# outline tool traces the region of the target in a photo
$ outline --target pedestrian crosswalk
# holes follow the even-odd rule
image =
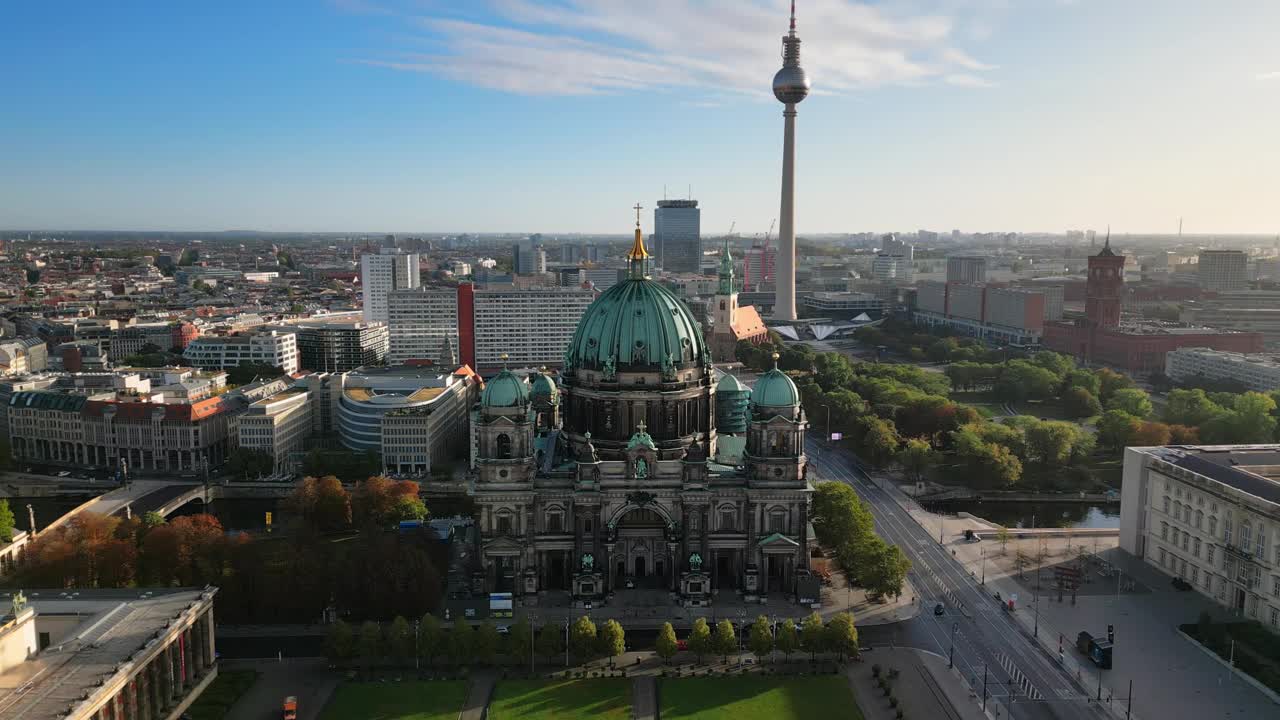
[[[1009,676],[1011,684],[1021,689],[1022,693],[1030,700],[1041,700],[1045,697],[1018,668],[1010,658],[1002,653],[996,652],[997,659],[1001,666]]]

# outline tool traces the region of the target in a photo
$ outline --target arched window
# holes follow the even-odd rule
[[[768,528],[770,533],[780,533],[785,534],[787,531],[787,512],[785,508],[775,507],[769,511],[769,523]]]
[[[499,459],[510,459],[512,456],[512,445],[511,438],[505,434],[499,434],[496,439],[496,457]]]
[[[550,533],[559,533],[564,532],[564,512],[560,507],[556,506],[548,508],[545,517],[544,531]]]

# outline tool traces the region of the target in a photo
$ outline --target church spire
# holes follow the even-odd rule
[[[633,245],[627,256],[630,262],[630,278],[635,279],[643,279],[647,276],[645,264],[650,255],[644,246],[643,235],[640,224],[640,212],[643,208],[638,202],[634,207],[636,214],[636,224]]]
[[[733,260],[730,252],[728,235],[724,241],[724,246],[722,250],[719,273],[719,294],[724,295],[728,295],[734,293],[734,277]]]

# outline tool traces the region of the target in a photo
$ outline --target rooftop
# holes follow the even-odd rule
[[[52,720],[65,716],[69,709],[94,693],[117,672],[128,672],[127,662],[167,628],[171,621],[213,592],[199,589],[161,589],[141,589],[68,591],[60,590],[35,590],[26,592],[28,603],[40,615],[75,616],[84,619],[65,640],[42,651],[32,660],[19,664],[0,675],[0,715],[8,720]],[[12,591],[2,591],[0,601],[7,606],[12,596]]]
[[[1280,506],[1280,445],[1229,445],[1225,446],[1169,446],[1142,448],[1148,453],[1168,463],[1211,479],[1235,489]]]

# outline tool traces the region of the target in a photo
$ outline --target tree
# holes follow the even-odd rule
[[[1101,393],[1101,381],[1096,374],[1087,370],[1079,369],[1069,371],[1064,377],[1063,382],[1063,390],[1064,394],[1068,391],[1076,388],[1083,389],[1096,398]]]
[[[1058,389],[1060,378],[1051,371],[1030,362],[1022,360],[1013,360],[1008,363],[995,384],[994,391],[1000,399],[1009,402],[1014,402],[1031,399],[1040,400],[1052,397]]]
[[[453,627],[449,634],[449,656],[456,665],[465,665],[470,663],[473,657],[476,632],[469,623],[463,620],[454,621]]]
[[[1062,394],[1062,407],[1065,414],[1069,417],[1075,419],[1091,417],[1101,414],[1103,410],[1102,405],[1093,393],[1082,387],[1071,387]]]
[[[1132,444],[1139,446],[1161,446],[1170,444],[1172,437],[1170,426],[1163,423],[1150,421],[1142,421],[1131,439]]]
[[[750,628],[748,643],[752,652],[761,661],[772,652],[774,645],[774,640],[771,627],[768,618],[763,615],[759,615]]]
[[[1039,421],[1027,427],[1025,434],[1029,456],[1037,458],[1040,463],[1046,465],[1062,465],[1067,463],[1071,456],[1073,448],[1080,438],[1081,432],[1075,424],[1061,421]]]
[[[1148,418],[1154,410],[1148,394],[1144,391],[1136,388],[1125,388],[1116,390],[1106,404],[1106,410],[1119,410],[1139,419]]]
[[[997,527],[997,539],[1001,545],[1001,550],[1002,554],[1006,552],[1007,543],[1010,538],[1010,534],[1009,529],[1005,526],[1001,525]]]
[[[1032,363],[1051,372],[1059,378],[1063,378],[1075,368],[1075,361],[1070,355],[1049,351],[1040,351],[1033,354],[1030,359]]]
[[[901,442],[893,422],[872,416],[861,418],[855,429],[855,435],[857,439],[857,453],[875,467],[882,467],[892,458]]]
[[[404,666],[408,664],[408,660],[413,656],[414,644],[414,634],[412,628],[403,616],[397,615],[388,627],[386,634],[386,645],[389,654],[398,666]]]
[[[549,662],[564,649],[562,643],[560,630],[558,626],[549,623],[543,625],[538,633],[537,644],[537,651],[539,655],[543,656],[545,660]]]
[[[907,441],[898,452],[896,459],[899,465],[912,477],[918,482],[922,481],[928,470],[937,464],[939,456],[927,441],[917,438],[912,438]]]
[[[849,656],[855,656],[859,653],[858,634],[853,617],[850,612],[841,612],[832,617],[826,628],[826,646],[830,649],[836,651],[843,658]]]
[[[776,640],[776,648],[781,651],[788,660],[791,654],[799,649],[799,639],[797,629],[793,620],[787,618],[783,623],[778,632]]]
[[[1170,433],[1170,442],[1174,444],[1190,444],[1194,445],[1199,443],[1199,434],[1197,428],[1183,425],[1174,424],[1168,426]]]
[[[531,657],[534,645],[534,635],[532,626],[527,617],[522,617],[509,628],[509,654],[515,662],[522,662],[524,658]]]
[[[274,470],[275,465],[274,458],[271,454],[264,451],[247,448],[238,448],[229,454],[226,467],[228,472],[243,478],[248,478],[271,474]]]
[[[712,642],[712,646],[715,652],[722,655],[722,662],[727,663],[727,656],[737,651],[738,645],[735,630],[731,621],[727,620],[722,620],[717,624],[715,633]]]
[[[839,482],[827,481],[819,483],[812,497],[812,517],[818,539],[827,547],[835,547],[850,542],[856,542],[874,535],[874,519],[868,506],[849,485]]]
[[[1173,425],[1181,425],[1195,427],[1201,426],[1217,416],[1226,413],[1227,409],[1210,400],[1203,389],[1172,389],[1168,394],[1163,412],[1164,421]]]
[[[362,664],[366,671],[370,670],[373,666],[383,655],[383,641],[381,629],[375,621],[367,621],[362,624],[358,640],[358,654]]]
[[[483,664],[491,663],[498,649],[500,639],[496,628],[491,622],[485,621],[479,626],[474,635],[473,642],[473,657]]]
[[[0,499],[0,542],[7,543],[12,542],[16,527],[16,520],[7,499]]]
[[[327,659],[334,665],[345,665],[353,656],[355,648],[355,640],[352,628],[345,621],[339,620],[330,626],[326,634],[325,650]]]
[[[351,496],[352,518],[360,527],[367,528],[385,527],[402,520],[421,519],[426,515],[425,507],[419,498],[419,484],[409,480],[393,480],[380,476],[375,476],[357,484]]]
[[[1104,367],[1095,372],[1099,382],[1099,392],[1097,393],[1104,403],[1109,400],[1116,391],[1134,386],[1133,380],[1128,376]]]
[[[286,502],[287,507],[302,518],[304,523],[313,530],[328,531],[346,528],[351,523],[352,515],[350,497],[336,476],[327,475],[321,478],[307,476],[297,483]]]
[[[712,640],[711,630],[705,618],[699,617],[695,621],[692,627],[688,641],[688,648],[695,654],[698,663],[701,663],[703,656],[714,651]]]
[[[665,663],[669,663],[678,651],[679,647],[674,628],[670,622],[664,622],[660,630],[656,640],[656,651],[659,656]]]
[[[962,430],[952,433],[955,454],[967,467],[972,477],[993,487],[1005,487],[1017,482],[1021,478],[1022,466],[1020,461],[1008,448],[1003,445],[983,441],[969,426]],[[999,424],[989,423],[988,425],[999,427]]]
[[[866,561],[867,565],[862,583],[867,590],[877,595],[896,597],[900,595],[907,573],[911,566],[911,562],[901,551],[899,547],[880,541],[879,544],[869,549]]]
[[[817,653],[826,651],[826,635],[821,616],[815,611],[804,620],[801,633],[804,649],[811,653],[811,659],[815,659]]]
[[[596,649],[597,635],[597,627],[588,616],[584,615],[575,620],[570,631],[569,647],[572,654],[581,662],[589,661]]]
[[[624,629],[620,623],[613,619],[609,619],[601,626],[597,639],[597,654],[608,658],[610,667],[614,667],[614,658],[624,653],[626,649]]]
[[[1118,451],[1131,444],[1131,440],[1139,430],[1141,421],[1137,418],[1121,410],[1109,410],[1102,415],[1097,424],[1098,436],[1098,441],[1105,446],[1112,448]]]
[[[447,636],[442,628],[438,619],[435,615],[428,613],[421,618],[417,631],[417,650],[419,657],[429,665],[433,662],[435,658],[447,652]]]

